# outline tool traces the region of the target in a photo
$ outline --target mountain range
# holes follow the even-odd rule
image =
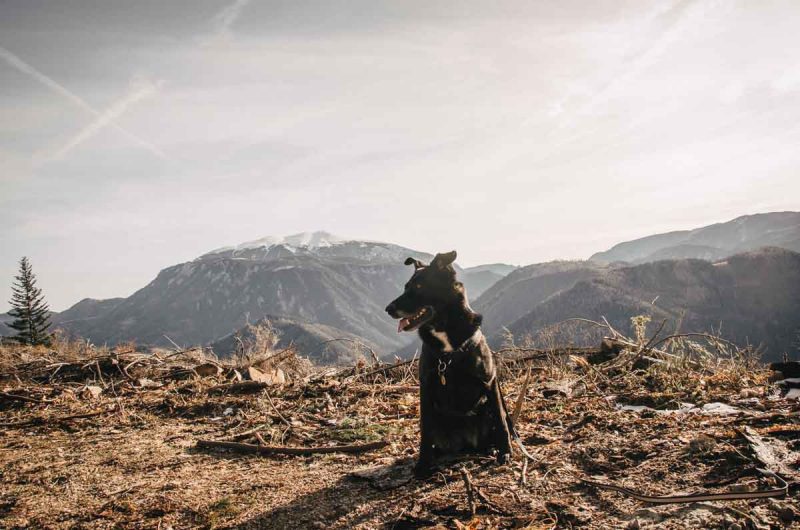
[[[800,212],[773,212],[769,213],[742,216],[731,221],[711,225],[691,230],[676,231],[658,234],[618,244],[606,251],[594,254],[588,259],[604,263],[623,262],[635,264],[667,259],[683,259],[692,258],[708,260],[717,260],[735,254],[754,250],[763,247],[772,246],[800,252]]]
[[[629,331],[631,315],[648,314],[657,322],[667,320],[671,329],[702,331],[720,328],[725,337],[764,346],[771,357],[794,351],[800,319],[797,301],[800,241],[800,212],[778,212],[743,217],[697,229],[659,234],[619,244],[584,261],[556,261],[519,267],[498,263],[456,269],[476,309],[484,315],[484,333],[498,346],[508,331],[519,337],[533,334],[552,323],[574,317],[598,319],[604,316],[622,331]],[[431,254],[389,243],[345,239],[322,231],[282,237],[270,237],[213,250],[191,261],[164,269],[147,285],[129,297],[104,300],[85,299],[51,318],[56,326],[99,344],[131,341],[153,345],[213,344],[218,355],[231,352],[235,334],[246,335],[254,323],[266,319],[278,331],[283,345],[291,342],[321,363],[349,362],[356,341],[382,354],[413,351],[418,341],[413,334],[397,334],[393,321],[384,315],[383,307],[401,291],[411,272],[402,262],[409,256],[428,262]],[[335,338],[349,339],[326,349],[318,346]],[[2,323],[0,314],[0,334],[8,334]]]
[[[384,316],[383,307],[401,290],[411,271],[403,262],[408,256],[428,262],[432,255],[389,243],[347,240],[324,232],[315,232],[279,238],[270,237],[212,251],[194,260],[163,269],[154,280],[128,298],[97,301],[86,299],[53,318],[54,323],[72,334],[89,338],[94,342],[111,344],[129,341],[151,345],[190,344],[209,344],[231,334],[253,322],[267,318],[278,331],[297,345],[310,346],[337,336],[354,338],[384,353],[395,351],[414,339],[410,336],[397,334],[394,323]],[[497,264],[459,271],[471,292],[480,292],[513,267]],[[332,347],[333,352],[345,353],[342,347]]]
[[[575,318],[598,320],[604,316],[616,330],[633,337],[631,317],[644,314],[652,319],[651,332],[665,321],[664,334],[680,332],[718,332],[721,336],[738,344],[760,347],[773,360],[782,353],[796,350],[800,339],[800,253],[775,247],[766,247],[755,251],[739,254],[714,262],[696,259],[662,260],[634,266],[591,268],[591,262],[574,263],[575,269],[556,272],[548,277],[547,285],[554,287],[552,294],[540,300],[522,313],[497,322],[518,340],[526,336],[537,338],[537,333],[553,324]],[[559,336],[559,342],[569,340],[578,345],[592,345],[597,343],[598,335],[590,333],[584,335],[571,331],[568,336]],[[496,346],[502,344],[504,332],[495,331],[489,341]],[[500,292],[500,299],[491,300],[502,307],[505,300],[513,301],[513,297]],[[475,303],[476,310],[481,310],[484,298],[494,293],[488,292]],[[575,282],[575,270],[581,271],[582,278]]]

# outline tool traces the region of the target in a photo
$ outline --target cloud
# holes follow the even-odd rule
[[[51,78],[47,76],[8,50],[0,46],[0,56],[6,63],[36,80],[48,88],[94,116],[100,121],[108,112],[100,112],[85,101]],[[161,159],[170,160],[168,156],[154,145],[114,123],[116,116],[112,116],[110,120],[105,121],[103,126],[108,125],[138,145]]]
[[[133,85],[131,92],[115,103],[101,114],[91,123],[83,129],[74,137],[68,141],[65,145],[52,155],[51,159],[60,159],[73,149],[96,134],[104,128],[111,125],[129,109],[133,105],[141,100],[154,95],[162,87],[163,82],[138,81]]]

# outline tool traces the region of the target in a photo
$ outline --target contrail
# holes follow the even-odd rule
[[[216,25],[215,29],[213,33],[212,39],[224,38],[228,36],[230,29],[239,17],[242,11],[250,2],[250,0],[233,0],[235,1],[228,5],[213,17]]]
[[[100,121],[104,121],[104,126],[109,125],[129,139],[158,157],[165,160],[171,160],[168,156],[155,146],[118,125],[113,120],[118,114],[114,116],[109,120],[103,118],[104,113],[97,110],[82,99],[51,78],[42,73],[20,58],[6,49],[0,46],[0,57],[13,67],[37,80],[48,88],[94,116]],[[109,111],[115,108],[115,104]]]
[[[93,136],[98,132],[108,125],[113,124],[116,119],[126,112],[129,107],[139,101],[156,93],[162,84],[161,82],[153,83],[150,82],[138,87],[125,97],[115,103],[81,131],[51,157],[55,159],[61,158],[74,148]]]
[[[631,53],[621,66],[623,70],[598,91],[579,112],[584,113],[592,112],[595,108],[609,99],[615,91],[637,77],[644,71],[675,41],[677,36],[689,25],[706,16],[709,11],[714,8],[715,2],[699,0],[678,0],[653,20],[653,35],[643,46]]]

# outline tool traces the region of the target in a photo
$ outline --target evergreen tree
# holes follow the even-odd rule
[[[7,325],[18,332],[12,339],[23,344],[34,345],[49,345],[51,341],[51,336],[49,332],[50,323],[49,308],[43,297],[41,289],[36,286],[36,279],[29,261],[27,257],[23,257],[20,262],[19,275],[15,276],[16,281],[12,287],[12,298],[10,302],[12,308],[8,313],[15,320]]]

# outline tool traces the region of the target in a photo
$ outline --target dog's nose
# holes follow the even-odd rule
[[[385,309],[386,312],[390,314],[390,315],[394,313],[396,309],[396,306],[394,302],[392,303],[390,303]]]

